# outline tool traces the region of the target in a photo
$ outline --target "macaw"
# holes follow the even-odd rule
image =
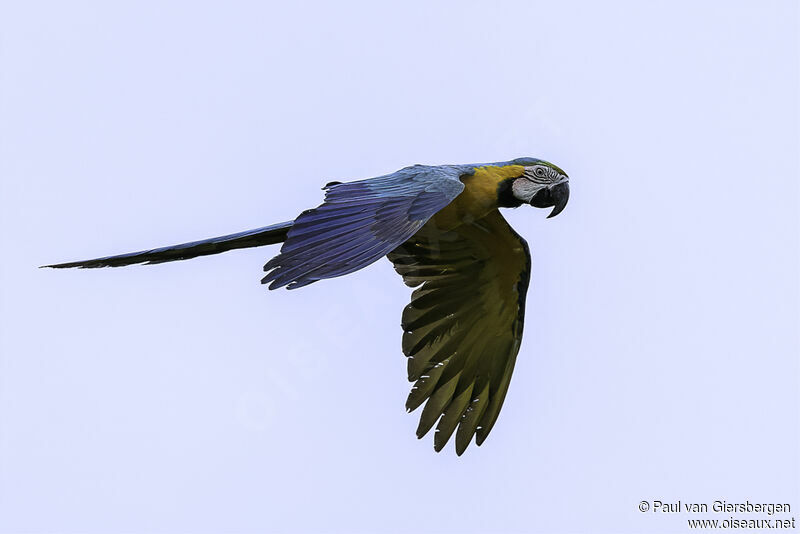
[[[319,207],[302,212],[296,219],[243,232],[161,248],[88,260],[43,266],[55,268],[84,268],[115,267],[141,263],[154,264],[215,254],[234,249],[282,243],[280,252],[264,265],[265,276],[260,281],[271,289],[296,289],[318,281],[352,273],[386,256],[408,286],[416,288],[402,314],[402,350],[407,357],[409,381],[414,383],[405,405],[409,413],[424,404],[416,434],[421,439],[435,424],[434,449],[440,452],[455,431],[455,449],[460,457],[474,437],[480,446],[493,428],[505,398],[522,338],[526,294],[530,276],[530,255],[526,241],[515,232],[499,212],[499,208],[514,208],[526,204],[541,208],[554,208],[547,218],[560,214],[569,199],[569,179],[565,172],[552,163],[527,157],[497,163],[435,166],[414,165],[383,176],[350,182],[329,182],[325,187],[325,200]]]

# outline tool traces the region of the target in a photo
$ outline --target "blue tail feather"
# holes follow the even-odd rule
[[[261,246],[284,242],[293,221],[288,221],[247,231],[191,242],[149,250],[87,260],[42,266],[52,268],[85,268],[116,267],[142,263],[153,264],[188,259],[200,256],[215,254],[235,249]]]

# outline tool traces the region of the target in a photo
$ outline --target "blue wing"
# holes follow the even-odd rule
[[[263,267],[267,274],[261,281],[272,289],[286,286],[290,289],[301,287],[319,280],[345,275],[362,268],[381,258],[414,235],[430,217],[446,206],[463,191],[465,185],[459,180],[462,170],[455,166],[417,166],[402,169],[389,175],[354,182],[329,184],[326,188],[325,202],[317,208],[303,212],[293,223],[279,254]]]

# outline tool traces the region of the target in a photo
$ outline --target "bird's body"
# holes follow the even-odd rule
[[[477,220],[482,218],[490,212],[499,208],[499,199],[497,193],[500,184],[505,180],[519,176],[524,172],[524,167],[520,165],[509,165],[504,167],[494,166],[484,166],[475,168],[472,174],[465,175],[462,180],[465,186],[464,191],[449,204],[433,216],[433,220],[438,228],[449,230],[458,226],[466,220]]]
[[[417,288],[403,314],[403,351],[408,358],[408,376],[414,383],[406,405],[410,412],[425,403],[417,433],[420,438],[438,421],[434,444],[438,452],[455,432],[457,454],[463,453],[474,434],[479,446],[488,435],[502,406],[521,341],[525,299],[530,273],[530,258],[526,242],[505,222],[498,209],[527,203],[537,207],[554,207],[551,217],[563,210],[569,195],[568,178],[557,166],[534,158],[521,158],[507,162],[471,165],[412,166],[384,176],[353,182],[327,184],[325,202],[290,221],[231,235],[123,255],[46,266],[88,268],[172,261],[249,247],[283,242],[280,253],[266,264],[263,281],[271,289],[301,287],[320,280],[349,274],[387,255],[407,285]]]

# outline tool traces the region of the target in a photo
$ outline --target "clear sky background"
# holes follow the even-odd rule
[[[686,532],[686,516],[638,512],[640,500],[789,502],[800,521],[798,410],[798,94],[798,5],[795,1],[412,3],[387,7],[377,2],[2,2],[0,10],[0,251],[0,533],[496,532]],[[546,221],[546,210],[520,208],[505,215],[531,245],[534,260],[525,338],[504,409],[488,441],[457,458],[451,446],[435,455],[431,438],[415,439],[418,414],[406,415],[406,362],[400,350],[400,312],[411,294],[385,260],[355,274],[295,291],[268,291],[259,284],[262,265],[277,251],[276,246],[157,266],[87,271],[37,270],[36,266],[189,241],[288,220],[321,201],[324,182],[367,178],[410,165],[504,160],[531,155],[557,163],[571,175],[572,199],[562,216]]]

